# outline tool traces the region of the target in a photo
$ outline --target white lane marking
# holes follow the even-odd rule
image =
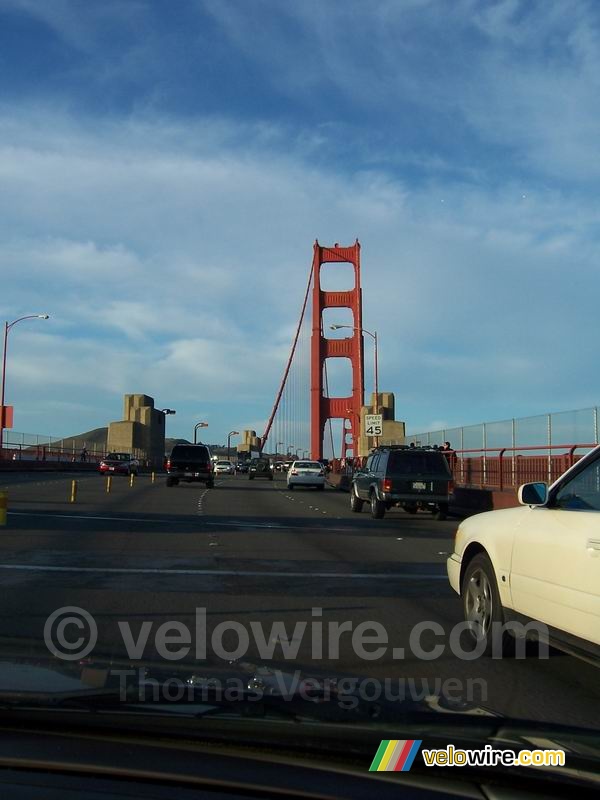
[[[102,521],[118,521],[140,523],[146,524],[150,523],[155,524],[191,524],[190,520],[162,519],[158,520],[154,519],[132,518],[126,518],[106,516],[80,515],[76,515],[49,513],[26,512],[16,511],[8,511],[7,514],[13,516],[42,517],[46,519],[60,519],[79,520]]]
[[[0,564],[0,569],[20,571],[73,573],[81,572],[86,573],[153,574],[181,574],[185,575],[259,577],[300,577],[362,579],[400,578],[411,580],[419,580],[430,579],[447,581],[447,574],[423,573],[326,573],[304,572],[267,571],[192,569],[149,568],[86,567],[77,567],[42,565],[14,564]]]
[[[74,515],[64,514],[10,511],[6,513],[13,516],[42,517],[45,519],[60,519],[94,521],[106,521],[110,522],[119,521],[139,524],[186,525],[190,525],[194,522],[190,520],[165,519],[121,518],[121,517]],[[297,526],[293,526],[267,523],[247,523],[231,520],[227,522],[210,521],[209,526],[214,527],[261,529],[272,529],[291,530],[302,529]],[[338,528],[336,529],[328,529],[329,531],[344,532],[346,529]],[[12,531],[1,531],[9,533]]]

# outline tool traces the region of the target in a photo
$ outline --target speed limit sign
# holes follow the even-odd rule
[[[381,436],[383,432],[383,414],[367,414],[365,417],[365,434],[368,436]]]

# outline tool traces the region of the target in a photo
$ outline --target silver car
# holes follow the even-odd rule
[[[294,461],[291,465],[287,474],[287,488],[293,491],[296,486],[312,486],[320,490],[324,490],[325,486],[325,470],[322,464],[316,461]]]
[[[235,469],[234,465],[231,461],[225,460],[216,461],[214,470],[216,474],[235,474]]]

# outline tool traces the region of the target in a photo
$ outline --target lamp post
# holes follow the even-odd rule
[[[199,428],[208,427],[208,423],[206,422],[199,422],[195,425],[194,430],[194,444],[197,444],[197,433]]]
[[[375,404],[375,413],[379,415],[378,372],[378,341],[377,332],[372,332],[363,328],[347,325],[334,324],[330,326],[330,330],[337,330],[346,328],[355,331],[359,330],[362,334],[366,334],[372,338],[374,342],[374,382]],[[375,444],[378,445],[379,441],[379,437],[375,437]]]
[[[278,452],[278,447],[281,445],[283,448],[284,444],[283,442],[278,442],[276,443],[275,454],[275,462],[277,462]]]
[[[238,435],[239,431],[234,430],[229,432],[227,440],[227,460],[230,460],[230,440],[232,435]]]
[[[0,401],[0,458],[2,458],[3,452],[3,436],[5,420],[5,393],[6,371],[7,356],[8,334],[13,327],[20,322],[30,319],[41,319],[45,320],[49,319],[49,314],[35,314],[23,316],[11,322],[6,321],[4,328],[4,340],[3,351],[2,374]]]

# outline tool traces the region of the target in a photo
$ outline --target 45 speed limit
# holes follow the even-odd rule
[[[383,432],[383,414],[367,414],[365,417],[365,434],[368,436],[381,436]]]

